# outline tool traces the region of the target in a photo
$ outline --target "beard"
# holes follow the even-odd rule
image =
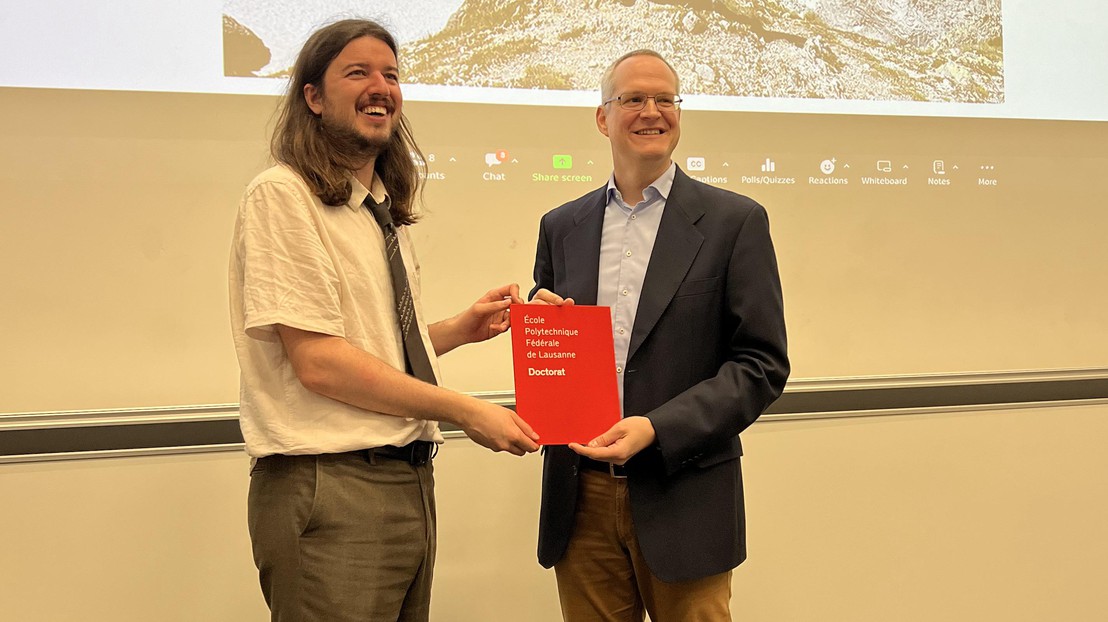
[[[331,153],[339,155],[341,159],[351,161],[367,161],[375,158],[390,147],[398,138],[398,125],[394,124],[386,136],[380,137],[370,137],[363,134],[351,125],[339,123],[324,118],[321,125],[321,133]]]

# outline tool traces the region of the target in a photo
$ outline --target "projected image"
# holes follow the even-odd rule
[[[774,98],[975,103],[1004,102],[1003,42],[1000,0],[522,0],[412,0],[400,6],[355,5],[343,0],[254,1],[225,0],[223,18],[224,72],[226,76],[285,77],[307,32],[324,23],[343,16],[364,15],[381,19],[399,38],[405,82],[430,85],[571,91],[593,91],[606,64],[631,49],[652,48],[664,54],[682,75],[684,94]]]

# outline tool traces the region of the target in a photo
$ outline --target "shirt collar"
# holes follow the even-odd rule
[[[650,199],[647,190],[651,188],[664,200],[668,200],[668,196],[672,188],[673,182],[675,178],[676,165],[672,160],[670,165],[663,174],[646,187],[643,193],[646,200]],[[606,191],[607,199],[610,203],[619,193],[615,183],[614,171],[610,176]]]
[[[368,189],[362,184],[352,175],[348,178],[351,184],[351,196],[346,206],[355,211],[360,210],[367,195],[372,196],[374,201],[379,204],[389,199],[388,193],[378,175],[374,174],[370,189]]]

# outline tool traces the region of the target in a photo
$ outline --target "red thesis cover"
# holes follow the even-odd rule
[[[545,445],[562,445],[575,442],[584,444],[606,431],[619,420],[617,384],[610,308],[606,307],[576,305],[564,306],[516,304],[510,308],[517,413],[540,435],[539,443]]]

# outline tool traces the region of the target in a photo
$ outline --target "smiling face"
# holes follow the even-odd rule
[[[622,109],[617,100],[598,107],[596,115],[598,128],[610,140],[617,177],[620,170],[634,170],[652,179],[660,176],[669,165],[680,136],[680,110],[659,111],[653,99],[649,99],[642,110],[634,111]],[[662,60],[653,56],[639,55],[624,59],[612,72],[613,91],[608,98],[631,93],[639,93],[651,96],[662,94],[677,94],[677,78]]]
[[[309,84],[304,85],[304,98],[311,111],[321,116],[324,126],[341,132],[354,134],[362,138],[368,147],[384,148],[397,128],[402,108],[402,96],[399,85],[397,61],[392,49],[382,40],[367,35],[351,40],[329,64],[319,85]]]

